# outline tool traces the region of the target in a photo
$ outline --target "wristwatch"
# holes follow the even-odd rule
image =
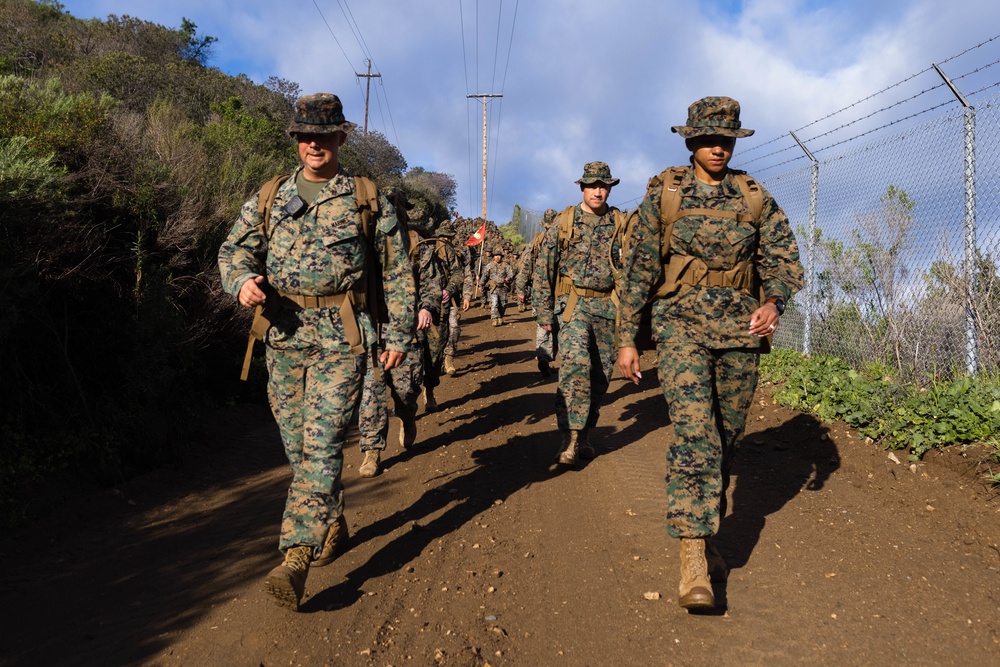
[[[780,297],[774,296],[766,299],[764,303],[772,303],[776,308],[779,314],[779,316],[784,314],[785,310],[785,305],[783,301]]]

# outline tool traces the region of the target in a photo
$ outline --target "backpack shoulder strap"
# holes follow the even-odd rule
[[[354,178],[355,182],[355,192],[356,202],[361,213],[363,229],[366,237],[371,241],[374,239],[374,229],[372,223],[373,219],[379,213],[379,208],[377,190],[373,181],[366,177],[358,176]]]
[[[258,194],[258,204],[257,211],[263,216],[262,223],[262,229],[265,236],[268,234],[270,211],[279,188],[289,177],[289,175],[277,175],[264,184],[261,188]]]
[[[681,202],[680,185],[688,171],[689,167],[670,167],[664,171],[650,182],[650,186],[655,185],[654,180],[659,179],[662,186],[660,207],[661,229],[661,257],[666,258],[669,253],[673,226],[679,216]]]
[[[750,209],[753,216],[753,225],[759,229],[763,206],[763,194],[760,185],[751,177],[744,172],[734,174],[737,185],[740,189],[744,199]]]
[[[558,226],[558,233],[557,237],[560,248],[565,248],[569,243],[572,238],[575,206],[570,206],[558,214],[555,222]]]

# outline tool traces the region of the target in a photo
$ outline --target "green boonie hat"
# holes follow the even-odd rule
[[[740,114],[740,104],[735,100],[729,97],[707,96],[689,105],[687,123],[683,126],[673,126],[671,130],[686,139],[700,136],[717,135],[740,138],[744,138],[753,135],[755,130],[741,129]]]
[[[439,236],[446,237],[454,237],[456,234],[454,227],[450,221],[446,220],[439,225],[437,232]]]
[[[317,134],[330,134],[338,132],[347,133],[356,127],[355,123],[348,122],[344,117],[342,104],[338,96],[328,93],[319,93],[311,95],[300,97],[295,104],[295,117],[287,131],[292,136],[298,133]]]
[[[554,220],[557,214],[557,210],[549,208],[545,211],[541,222],[542,226],[546,229],[550,227]]]
[[[575,182],[582,185],[588,185],[600,182],[612,187],[618,184],[621,180],[612,177],[609,165],[604,162],[595,161],[587,163],[584,168],[584,173],[582,177]]]

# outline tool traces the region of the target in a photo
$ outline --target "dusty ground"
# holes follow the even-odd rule
[[[914,466],[894,461],[841,424],[828,425],[772,404],[766,387],[759,391],[736,474],[731,515],[724,521],[719,543],[733,568],[717,614],[691,615],[676,606],[678,557],[664,530],[663,443],[669,428],[650,359],[640,389],[615,378],[595,438],[600,456],[578,470],[557,469],[554,407],[555,377],[543,381],[535,368],[530,314],[509,310],[508,325],[496,330],[478,308],[467,317],[459,375],[445,379],[438,395],[443,411],[420,416],[418,445],[408,452],[391,445],[381,477],[358,479],[359,451],[347,451],[345,476],[353,549],[331,566],[311,572],[302,613],[294,614],[275,606],[260,589],[265,572],[278,563],[276,534],[289,475],[273,422],[263,405],[242,405],[221,414],[182,466],[156,472],[111,491],[80,498],[35,526],[0,536],[0,588],[4,612],[0,665],[637,665],[1000,665],[1000,502],[982,487],[970,457],[936,455]]]

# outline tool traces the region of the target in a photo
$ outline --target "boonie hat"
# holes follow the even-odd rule
[[[287,131],[292,136],[298,133],[317,134],[330,134],[338,132],[348,133],[357,126],[353,123],[349,122],[344,117],[342,104],[338,96],[330,93],[319,93],[301,97],[295,103],[295,117]]]
[[[445,220],[438,225],[437,235],[444,237],[454,237],[456,234],[454,227],[449,220]]]
[[[740,104],[735,100],[729,97],[707,96],[689,105],[687,123],[683,126],[673,126],[671,130],[686,139],[700,136],[717,135],[740,138],[744,138],[753,135],[755,130],[741,129],[740,112]]]
[[[604,162],[597,161],[587,163],[584,168],[584,173],[582,177],[575,182],[582,185],[588,185],[600,182],[612,187],[618,184],[621,180],[612,177],[609,165]]]
[[[555,210],[550,208],[545,211],[541,223],[544,229],[548,229],[553,222],[557,214]]]

